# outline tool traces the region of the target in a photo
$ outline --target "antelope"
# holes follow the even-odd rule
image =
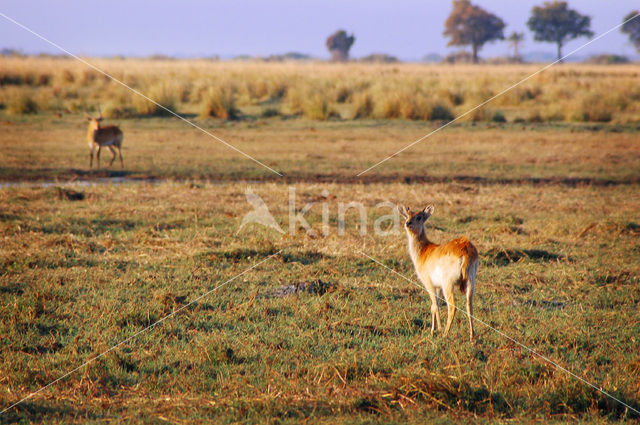
[[[449,333],[456,311],[454,292],[456,285],[466,296],[466,310],[468,315],[470,341],[474,339],[473,316],[473,299],[475,291],[476,276],[479,262],[478,251],[466,237],[459,238],[442,245],[435,244],[427,238],[425,230],[425,222],[434,213],[434,205],[429,205],[419,212],[413,213],[406,206],[398,206],[399,213],[406,219],[405,228],[408,239],[409,252],[417,275],[429,294],[431,302],[431,335],[433,336],[436,322],[439,333],[441,329],[438,300],[443,293],[448,309],[448,314],[444,337]]]
[[[121,148],[123,137],[122,131],[116,126],[111,125],[102,127],[101,128],[100,123],[103,119],[101,114],[97,117],[92,117],[85,113],[85,115],[89,123],[87,134],[87,138],[90,149],[90,169],[92,167],[94,152],[97,148],[97,167],[100,168],[100,154],[102,147],[107,146],[113,155],[109,165],[110,168],[116,158],[116,147],[117,149],[122,168],[124,168]]]

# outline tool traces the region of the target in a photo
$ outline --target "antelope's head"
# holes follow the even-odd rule
[[[418,212],[411,212],[410,208],[406,207],[403,205],[399,205],[398,210],[403,218],[405,219],[405,224],[404,224],[406,231],[414,235],[418,236],[424,233],[424,228],[426,220],[431,216],[434,211],[434,205],[428,205],[422,210]]]
[[[89,123],[89,130],[96,130],[100,128],[100,123],[103,119],[102,115],[101,114],[97,117],[93,117],[89,115],[85,112],[85,117]]]

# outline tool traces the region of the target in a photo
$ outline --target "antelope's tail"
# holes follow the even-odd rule
[[[478,254],[477,250],[473,245],[469,244],[466,248],[466,255],[462,256],[461,269],[461,277],[459,285],[460,290],[464,293],[468,284],[468,280],[471,274],[475,280],[478,264]]]

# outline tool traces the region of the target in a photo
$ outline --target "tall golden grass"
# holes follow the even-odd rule
[[[540,65],[480,65],[370,64],[333,64],[320,62],[282,63],[188,60],[90,59],[96,66],[163,105],[179,113],[230,119],[250,115],[266,106],[270,116],[288,114],[314,120],[341,119],[365,119],[449,120],[465,112],[537,70]],[[640,121],[640,65],[598,65],[564,64],[550,69],[502,95],[486,107],[464,118],[475,121],[582,121],[627,123]],[[0,105],[9,113],[18,114],[94,110],[101,104],[107,115],[116,117],[162,115],[165,111],[80,62],[63,58],[0,58]]]

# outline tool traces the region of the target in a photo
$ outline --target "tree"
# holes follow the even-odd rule
[[[535,6],[532,10],[532,14],[527,23],[527,25],[534,34],[534,40],[545,42],[553,42],[557,44],[557,54],[558,60],[562,61],[562,47],[569,41],[578,37],[583,36],[591,37],[594,35],[590,28],[591,18],[567,7],[567,2],[563,1],[555,1],[553,2],[546,2],[541,6]]]
[[[347,61],[349,56],[349,51],[351,47],[355,42],[355,38],[353,34],[350,36],[347,35],[346,31],[342,30],[338,30],[327,38],[326,45],[331,54],[333,61]]]
[[[640,53],[640,16],[638,16],[640,12],[636,10],[629,13],[623,20],[624,23],[621,29],[622,32],[628,34],[631,42]]]
[[[452,11],[445,23],[445,28],[444,35],[451,38],[447,46],[460,46],[471,45],[473,54],[473,59],[474,63],[478,63],[478,52],[485,43],[497,40],[504,40],[503,30],[506,24],[500,18],[492,14],[477,6],[471,4],[470,0],[454,0]]]
[[[525,35],[524,37],[524,33],[512,32],[507,39],[510,43],[509,46],[513,49],[514,53],[513,57],[517,59],[521,58],[520,57],[519,50],[520,43],[524,41]]]

